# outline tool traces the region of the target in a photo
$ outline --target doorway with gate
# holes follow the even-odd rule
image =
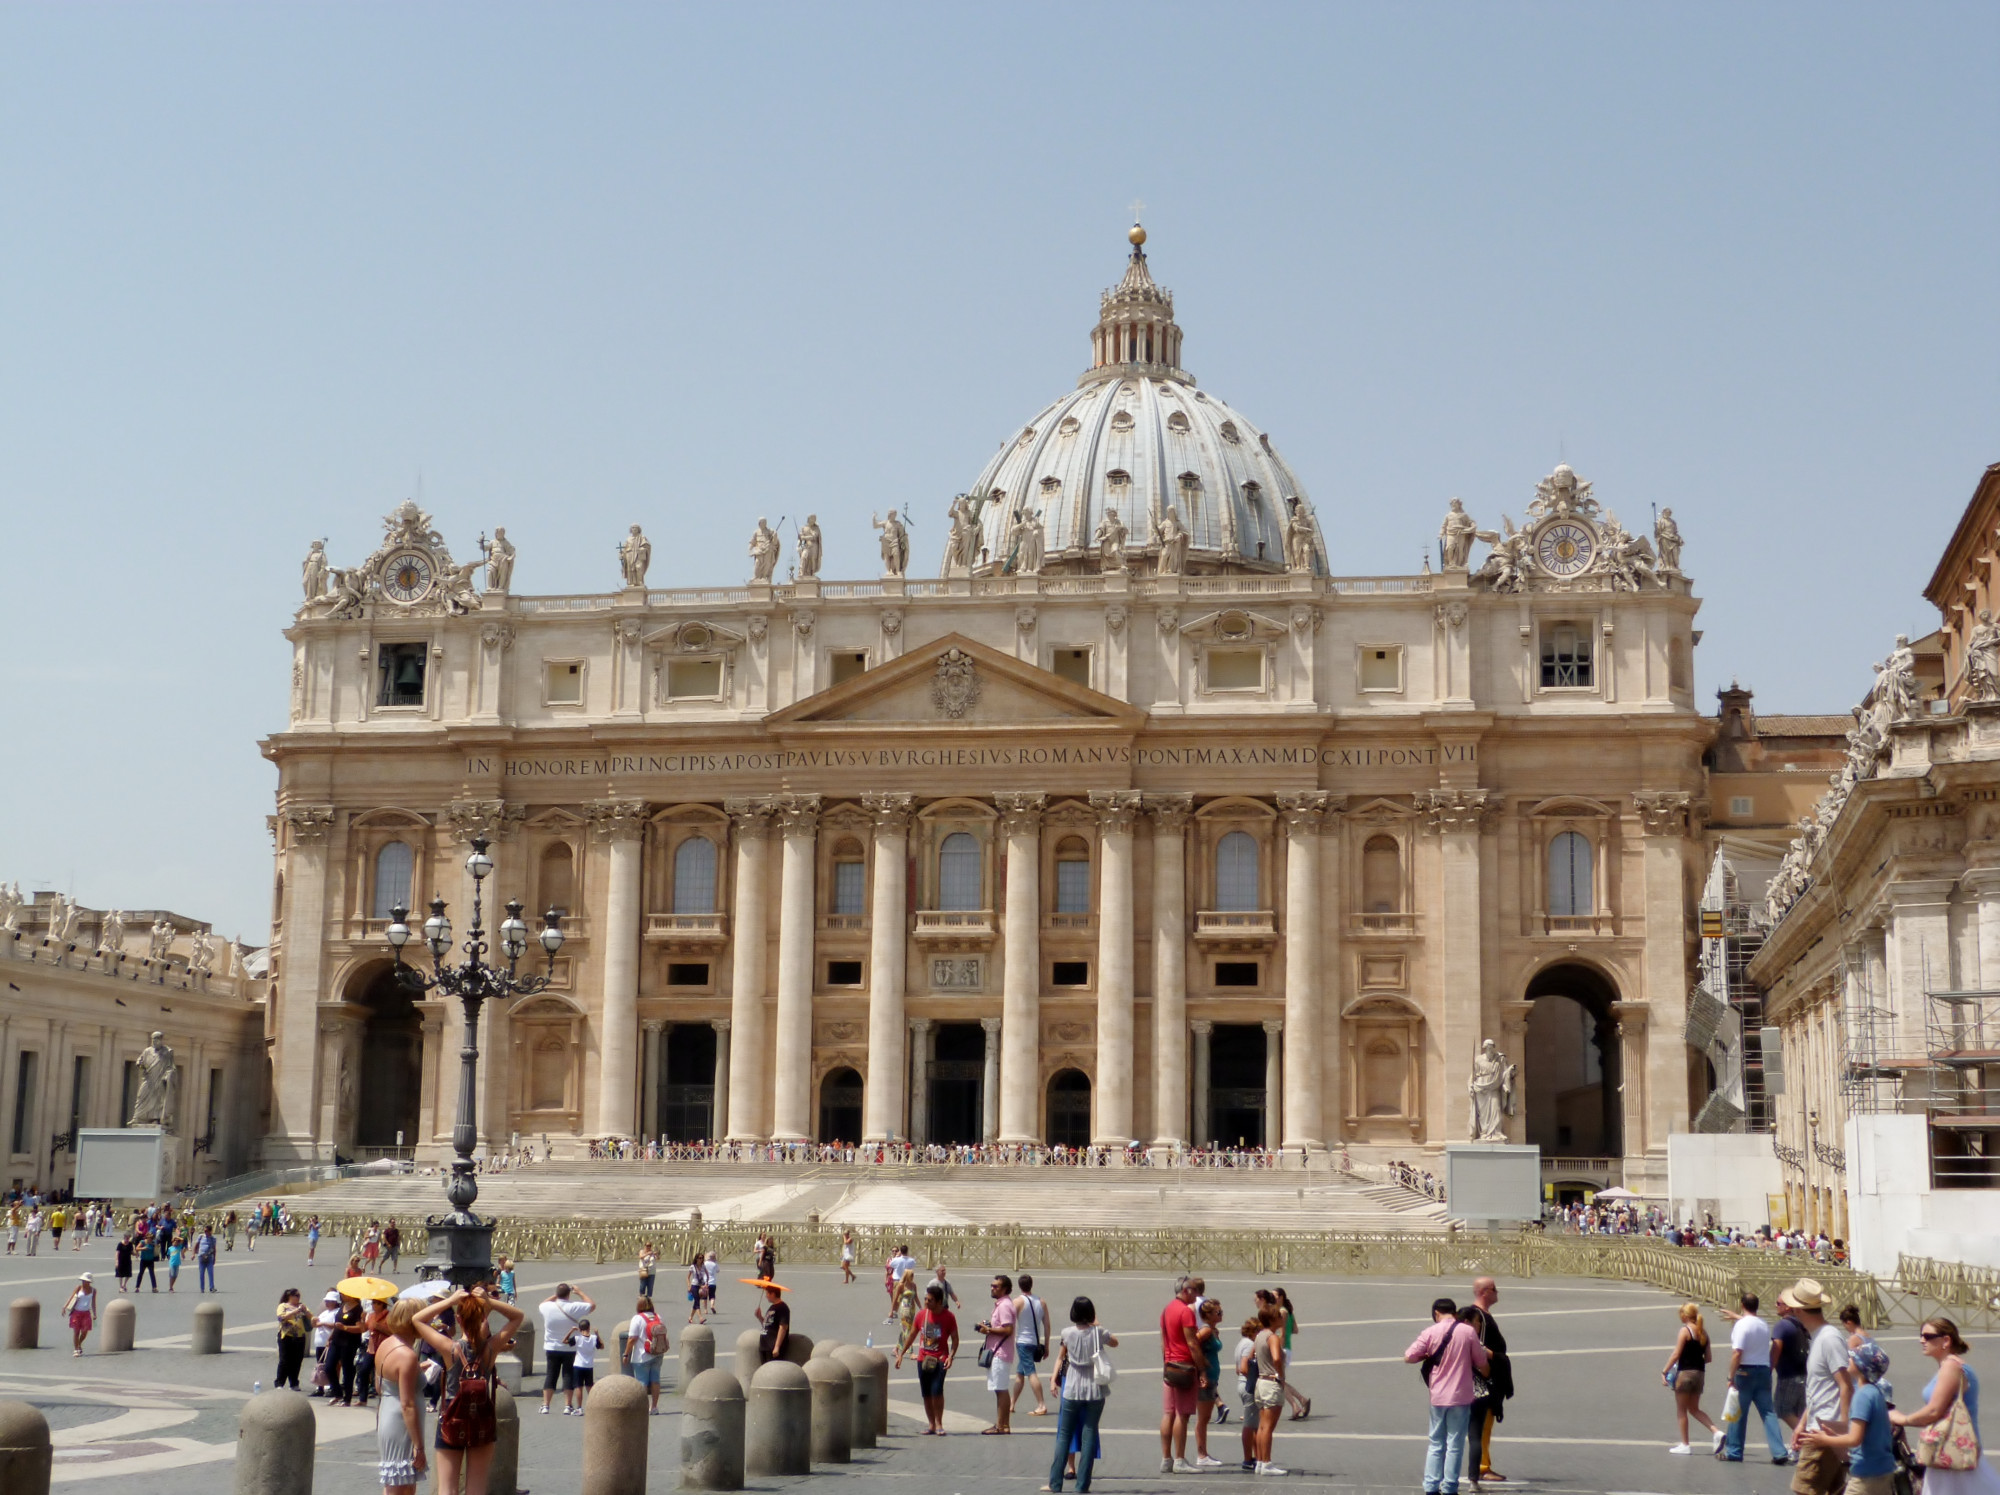
[[[843,1066],[828,1072],[821,1082],[818,1139],[822,1143],[858,1143],[861,1138],[863,1091],[863,1079],[853,1067]]]
[[[714,1077],[717,1054],[717,1033],[709,1023],[670,1024],[664,1032],[665,1056],[661,1069],[658,1114],[660,1132],[671,1142],[707,1141],[715,1135],[714,1100]]]
[[[1210,1034],[1208,1114],[1210,1136],[1202,1140],[1216,1146],[1257,1148],[1265,1145],[1267,1097],[1264,1090],[1269,1037],[1260,1023],[1242,1024],[1217,1023]]]
[[[1089,1145],[1091,1133],[1091,1088],[1089,1078],[1079,1070],[1070,1068],[1059,1071],[1048,1080],[1045,1139],[1047,1145],[1081,1149]]]
[[[409,988],[396,976],[394,966],[385,963],[363,988],[357,1000],[366,1011],[359,1053],[360,1069],[354,1140],[357,1154],[407,1153],[416,1146],[422,1079],[423,1023]]]
[[[980,1022],[941,1022],[933,1031],[933,1055],[927,1066],[928,1115],[926,1136],[931,1143],[949,1146],[980,1143],[982,1137],[984,1056],[987,1036]]]

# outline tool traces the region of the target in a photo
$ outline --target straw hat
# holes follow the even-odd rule
[[[1815,1280],[1806,1278],[1800,1280],[1791,1288],[1780,1293],[1779,1301],[1787,1306],[1803,1311],[1821,1311],[1826,1301],[1823,1287]]]

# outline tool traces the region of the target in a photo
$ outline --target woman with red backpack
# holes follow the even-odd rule
[[[648,1391],[650,1415],[658,1415],[658,1403],[661,1387],[661,1364],[670,1347],[667,1326],[656,1312],[651,1296],[642,1295],[637,1298],[634,1316],[628,1325],[625,1352],[625,1370]]]
[[[442,1358],[445,1367],[435,1442],[438,1458],[438,1490],[460,1491],[463,1471],[463,1495],[488,1495],[488,1478],[497,1436],[492,1367],[500,1354],[511,1345],[524,1315],[519,1308],[478,1291],[459,1290],[423,1308],[412,1322],[424,1339]],[[431,1326],[446,1311],[455,1315],[456,1335],[451,1339]],[[506,1322],[498,1333],[490,1332],[490,1315],[500,1313]]]

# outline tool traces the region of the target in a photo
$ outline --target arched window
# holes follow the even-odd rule
[[[374,893],[372,918],[389,920],[393,907],[409,907],[415,854],[409,844],[393,840],[378,851],[375,862]]]
[[[1399,845],[1393,836],[1377,834],[1365,843],[1362,856],[1362,906],[1364,914],[1401,913],[1402,883]]]
[[[542,910],[554,909],[565,914],[571,912],[574,901],[573,852],[566,842],[558,842],[546,847],[540,858],[538,896]]]
[[[1088,844],[1079,837],[1068,837],[1059,844],[1056,851],[1056,914],[1087,914],[1090,910],[1091,875]]]
[[[831,913],[840,916],[862,916],[866,911],[865,857],[860,843],[848,838],[835,847],[832,866]]]
[[[1259,850],[1256,839],[1241,830],[1230,832],[1221,838],[1216,853],[1217,910],[1224,912],[1254,911],[1260,908]]]
[[[1579,831],[1566,831],[1554,836],[1549,847],[1549,914],[1553,917],[1585,917],[1594,913],[1594,895],[1592,877],[1592,850],[1589,840]]]
[[[705,837],[695,836],[681,842],[676,850],[674,860],[674,914],[710,914],[716,911],[717,854],[714,843]]]
[[[981,908],[981,860],[979,844],[975,837],[965,832],[954,832],[944,838],[938,853],[938,903],[941,910],[976,910]]]

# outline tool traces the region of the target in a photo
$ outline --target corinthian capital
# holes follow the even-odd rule
[[[1294,837],[1317,835],[1329,813],[1337,813],[1346,802],[1322,791],[1298,791],[1278,794],[1277,804],[1288,834]]]
[[[1046,801],[1046,795],[1041,793],[1001,793],[994,796],[995,803],[999,811],[1004,833],[1010,835],[1038,831]]]
[[[906,793],[874,793],[861,795],[861,802],[871,815],[877,829],[900,833],[906,831],[913,811],[914,795]]]
[[[1149,794],[1144,796],[1144,808],[1153,818],[1156,830],[1176,834],[1183,832],[1192,813],[1192,793],[1184,794]]]
[[[283,811],[281,817],[287,825],[291,843],[295,845],[324,843],[336,818],[332,806],[291,806]]]
[[[1140,808],[1142,795],[1135,791],[1090,791],[1088,800],[1097,817],[1100,828],[1107,831],[1129,830]]]
[[[1644,833],[1653,836],[1681,836],[1686,834],[1692,797],[1690,793],[1675,791],[1640,792],[1633,793],[1634,806],[1640,817]]]
[[[1420,791],[1414,796],[1415,806],[1426,818],[1426,829],[1431,831],[1478,832],[1484,824],[1493,798],[1491,792],[1483,789],[1459,790],[1439,790]]]
[[[765,836],[774,810],[772,799],[764,796],[726,798],[724,802],[724,810],[730,817],[737,836],[755,838]]]
[[[585,807],[585,816],[599,841],[615,842],[639,839],[644,833],[647,817],[647,806],[643,801],[608,800],[591,803]]]
[[[816,834],[822,797],[815,794],[778,795],[774,809],[783,835],[788,837],[799,836],[809,837]]]
[[[527,811],[524,805],[511,805],[499,799],[462,799],[451,802],[445,809],[444,824],[451,837],[461,844],[468,843],[476,836],[483,835],[492,841],[509,839],[525,819]]]

